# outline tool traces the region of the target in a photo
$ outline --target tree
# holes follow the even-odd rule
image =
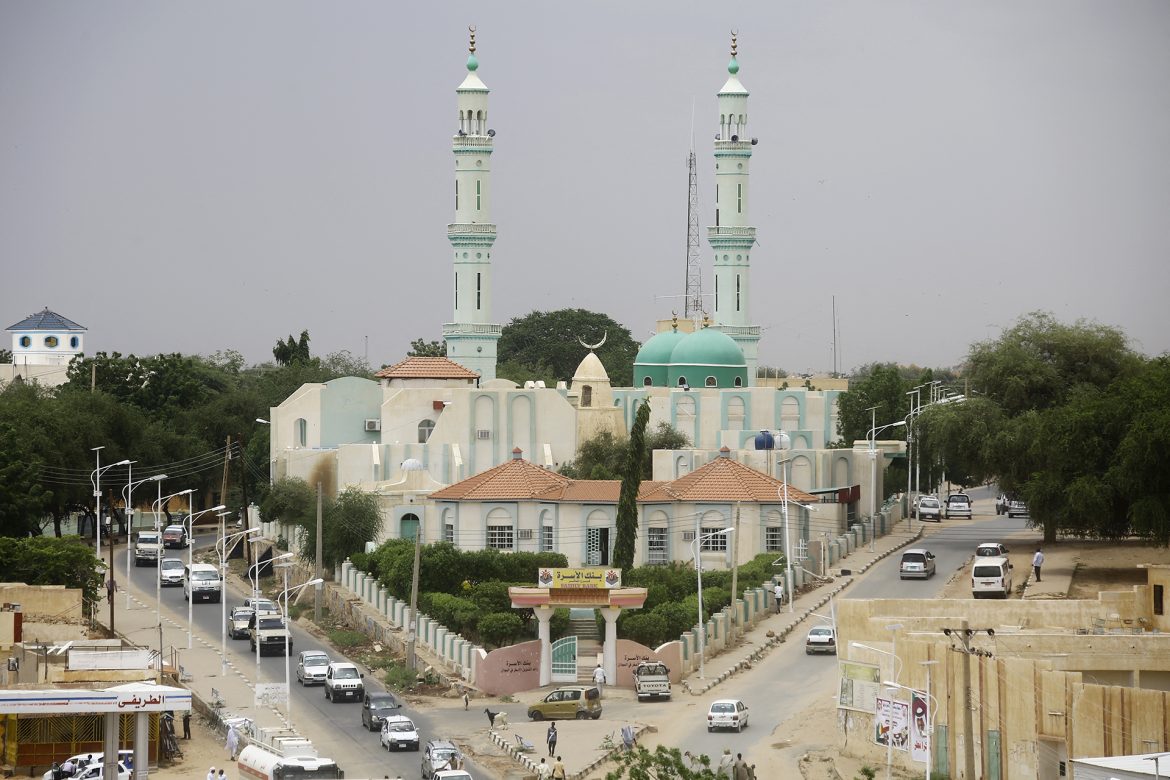
[[[11,364],[13,361],[13,356],[11,350],[4,348],[0,348],[0,364]]]
[[[45,490],[37,478],[40,465],[39,461],[22,441],[12,425],[0,423],[0,440],[6,443],[0,449],[0,536],[13,537],[23,537],[41,534],[41,520],[52,501],[52,493]]]
[[[635,557],[638,522],[637,495],[643,476],[643,459],[645,447],[645,432],[650,414],[650,404],[644,401],[638,408],[627,446],[627,454],[623,468],[616,522],[616,537],[613,553],[614,567],[627,569],[632,567]]]
[[[278,521],[304,527],[312,524],[315,532],[316,515],[315,510],[315,492],[303,479],[292,477],[286,477],[276,482],[272,487],[260,505],[261,516],[268,522]]]
[[[351,554],[364,551],[366,543],[375,540],[382,527],[382,519],[376,496],[351,486],[340,492],[333,501],[328,503],[324,509],[323,550],[323,565],[331,568],[342,562]],[[306,544],[303,548],[303,556],[310,561],[316,559],[312,552],[313,545]],[[316,521],[314,516],[312,531],[316,532]]]
[[[279,365],[289,365],[300,362],[305,363],[311,359],[309,343],[310,339],[308,330],[303,330],[298,341],[290,334],[287,340],[279,340],[273,350],[273,356]]]
[[[447,354],[447,347],[445,342],[435,341],[426,342],[422,337],[411,341],[411,348],[406,355],[409,357],[445,357]]]
[[[607,315],[582,309],[563,309],[550,312],[534,311],[524,317],[512,319],[503,329],[498,345],[497,375],[519,382],[536,377],[554,380],[569,380],[589,350],[578,342],[596,343],[605,338],[605,343],[595,350],[614,386],[629,386],[633,380],[633,364],[638,348],[629,330]]]
[[[684,755],[676,748],[669,748],[659,744],[652,753],[639,744],[631,751],[620,752],[617,756],[617,767],[606,774],[606,780],[622,780],[627,777],[631,780],[714,780],[718,777],[712,768],[710,758],[704,754],[696,756]]]
[[[909,411],[909,399],[905,394],[913,385],[903,378],[897,366],[892,363],[872,364],[867,374],[851,379],[849,390],[837,397],[837,431],[844,446],[851,446],[853,441],[866,439],[874,418],[869,408],[877,406],[876,419],[878,426],[904,419]],[[882,434],[883,438],[895,439],[904,438],[904,429],[892,429]]]
[[[619,439],[610,432],[602,431],[592,438],[581,443],[573,461],[562,464],[558,472],[573,479],[620,479],[625,472],[625,464],[630,452],[627,442]],[[652,432],[646,434],[640,459],[642,466],[642,479],[652,479],[652,454],[655,449],[683,449],[691,446],[688,437],[665,422],[659,422]]]
[[[103,582],[103,573],[107,565],[96,558],[92,549],[76,536],[62,538],[44,537],[22,538],[0,538],[0,560],[4,561],[5,579],[12,582],[22,582],[29,585],[57,585],[81,590],[86,611],[97,601]]]
[[[477,627],[481,638],[487,643],[499,647],[512,643],[524,628],[524,621],[517,615],[510,612],[497,612],[484,615],[479,618]]]

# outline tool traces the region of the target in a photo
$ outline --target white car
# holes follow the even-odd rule
[[[836,655],[836,638],[835,629],[831,626],[816,626],[809,631],[806,638],[806,654],[825,653]]]
[[[717,700],[711,704],[707,716],[707,728],[710,733],[718,728],[728,728],[741,731],[748,726],[748,708],[741,700],[729,699]]]
[[[917,509],[917,517],[921,520],[932,519],[937,522],[941,522],[942,514],[942,510],[939,500],[933,496],[921,496],[918,502]]]
[[[382,747],[388,751],[403,749],[407,749],[415,751],[419,751],[419,736],[416,726],[408,717],[392,715],[385,718],[382,725],[380,740]]]
[[[159,574],[161,586],[177,585],[181,586],[183,583],[185,568],[185,564],[181,559],[175,558],[163,558],[159,565]]]
[[[983,543],[977,546],[976,553],[976,557],[1007,557],[1009,550],[1002,543]]]
[[[914,578],[928,579],[936,573],[936,563],[934,555],[925,549],[914,548],[903,551],[899,569],[901,579]]]
[[[301,685],[324,684],[328,667],[330,663],[329,657],[323,651],[301,651],[297,667],[297,680]]]
[[[436,772],[430,780],[473,780],[470,774],[463,770],[443,770],[445,771]]]
[[[101,780],[104,776],[104,764],[100,762],[96,762],[75,771],[70,780]],[[117,776],[118,780],[130,780],[132,772],[128,769],[123,761],[119,761]],[[53,780],[54,774],[51,769],[42,775],[42,780]]]
[[[972,503],[970,498],[967,494],[961,493],[956,493],[948,496],[945,511],[947,519],[958,516],[972,518]]]
[[[350,699],[361,702],[364,692],[363,675],[354,664],[346,662],[332,662],[327,667],[324,685],[326,699],[333,702]]]

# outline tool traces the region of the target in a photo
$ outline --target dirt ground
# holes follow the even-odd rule
[[[1120,542],[1060,541],[1056,546],[1065,551],[1075,551],[1078,561],[1069,595],[1069,599],[1095,599],[1101,590],[1128,590],[1134,585],[1146,583],[1145,571],[1136,567],[1140,564],[1170,564],[1170,548],[1152,547],[1130,540]],[[801,760],[800,767],[804,780],[853,780],[862,778],[860,770],[867,763],[873,767],[875,762],[864,762],[842,754],[836,746],[836,735],[841,729],[832,702],[806,709],[794,722],[800,724],[791,734],[791,744],[808,745],[810,750]],[[1011,598],[1020,598],[1023,583],[1029,572],[1031,553],[1035,546],[1034,540],[1018,539],[1004,541],[1010,552],[1009,559],[1013,562],[1015,591]],[[942,598],[971,598],[968,561],[955,572],[939,572],[939,576],[949,576]],[[921,777],[921,773],[901,776],[896,769],[892,776],[906,778]]]

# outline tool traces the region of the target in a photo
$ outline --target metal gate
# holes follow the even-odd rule
[[[587,533],[586,565],[591,566],[597,566],[601,565],[601,528],[587,528]]]
[[[577,637],[573,635],[554,641],[552,645],[551,680],[555,683],[576,683],[578,678],[577,659]]]

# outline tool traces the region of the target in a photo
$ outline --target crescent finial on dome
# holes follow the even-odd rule
[[[737,55],[737,43],[738,31],[732,29],[731,34],[731,49],[730,53],[733,58]]]
[[[591,345],[587,343],[580,337],[578,337],[579,343],[584,347],[590,350],[591,352],[601,347],[605,342],[607,338],[607,330],[603,334],[603,338],[597,344]]]
[[[472,54],[474,54],[476,50],[476,40],[475,42],[476,29],[475,25],[469,25],[468,29],[470,34],[469,51]]]

